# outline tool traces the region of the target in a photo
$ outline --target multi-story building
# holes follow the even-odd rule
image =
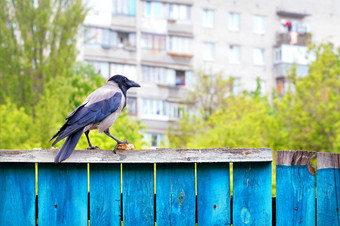
[[[203,69],[215,72],[222,71],[227,78],[233,77],[233,90],[236,94],[243,90],[255,90],[256,80],[260,78],[262,91],[270,95],[273,89],[277,89],[278,93],[283,94],[289,83],[286,77],[287,72],[295,63],[298,76],[305,76],[308,72],[308,65],[312,59],[307,53],[307,43],[311,40],[315,42],[331,42],[340,45],[340,29],[336,29],[340,16],[340,2],[329,0],[322,1],[312,0],[307,1],[299,0],[278,1],[260,0],[255,1],[235,0],[163,0],[155,1],[133,0],[103,0],[89,2],[91,9],[84,23],[84,42],[80,50],[83,60],[92,63],[105,78],[115,74],[122,74],[141,83],[142,88],[128,91],[128,113],[142,120],[147,129],[145,136],[151,146],[158,146],[164,138],[170,124],[177,121],[180,116],[179,106],[186,91],[191,86],[195,79],[193,71]]]

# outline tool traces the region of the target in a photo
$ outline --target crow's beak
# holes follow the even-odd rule
[[[139,84],[133,81],[129,80],[127,84],[129,87],[141,87]]]

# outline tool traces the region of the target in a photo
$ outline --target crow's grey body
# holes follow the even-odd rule
[[[82,105],[86,106],[85,107],[90,105],[94,103],[102,101],[111,97],[117,93],[122,93],[121,97],[120,104],[116,111],[115,111],[103,120],[100,122],[92,123],[86,126],[83,131],[84,132],[91,130],[98,129],[98,132],[101,133],[110,128],[114,123],[123,109],[125,105],[126,102],[125,97],[119,87],[117,83],[110,81],[103,86],[99,88],[89,95],[87,99],[84,101]]]
[[[66,118],[66,122],[51,139],[57,138],[52,145],[54,145],[62,139],[68,137],[55,157],[55,162],[61,162],[71,155],[79,140],[82,133],[85,133],[89,144],[90,148],[94,148],[91,143],[88,136],[90,130],[98,129],[99,133],[105,132],[105,134],[114,139],[117,143],[124,143],[113,136],[109,133],[109,129],[114,123],[125,106],[126,104],[126,93],[129,88],[134,87],[140,87],[140,85],[120,75],[112,76],[107,83],[90,94],[82,104],[69,114]]]

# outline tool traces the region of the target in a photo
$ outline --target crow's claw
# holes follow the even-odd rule
[[[99,146],[89,146],[91,147],[87,147],[86,150],[89,150],[100,149]]]

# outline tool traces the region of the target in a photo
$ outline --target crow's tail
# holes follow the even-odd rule
[[[77,144],[79,140],[81,135],[82,135],[83,129],[80,129],[80,130],[69,136],[68,136],[63,145],[55,157],[54,162],[57,163],[58,163],[66,159],[71,155]]]

